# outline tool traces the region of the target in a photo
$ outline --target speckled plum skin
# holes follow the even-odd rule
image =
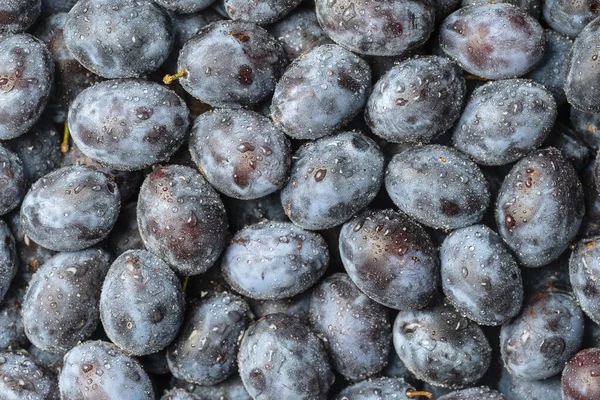
[[[25,293],[25,288],[14,285],[4,296],[3,300],[0,301],[0,326],[2,326],[2,330],[0,330],[0,349],[3,350],[10,348],[15,349],[23,348],[27,346],[29,342],[24,331],[23,320],[21,312],[21,307]]]
[[[271,105],[271,116],[276,126],[294,139],[314,139],[329,135],[344,127],[358,114],[364,105],[371,90],[371,71],[366,61],[340,46],[332,44],[328,44],[317,47],[302,55],[289,66],[276,86]]]
[[[386,377],[381,377],[361,381],[348,386],[338,394],[335,400],[381,400],[385,399],[408,400],[414,399],[409,396],[410,392],[414,390],[409,384],[402,379]]]
[[[104,79],[88,70],[77,61],[67,47],[65,41],[63,31],[67,17],[66,11],[52,15],[38,24],[34,32],[35,36],[46,44],[51,54],[55,64],[54,85],[52,93],[44,114],[55,122],[61,124],[67,120],[68,110],[71,103],[80,92],[86,88]]]
[[[74,57],[85,67],[92,72],[107,79],[136,77],[155,70],[161,66],[170,53],[174,39],[170,19],[166,11],[149,0],[79,0],[69,12],[63,31],[65,42]]]
[[[567,247],[578,231],[584,214],[584,200],[582,186],[572,165],[565,160],[556,148],[547,148],[532,153],[520,160],[506,177],[499,192],[496,204],[495,216],[498,232],[513,252],[521,266],[532,267],[544,266],[558,257]]]
[[[364,379],[382,370],[387,362],[391,346],[391,324],[389,314],[386,308],[367,297],[352,281],[347,274],[337,273],[327,278],[313,289],[310,304],[310,320],[313,330],[319,337],[323,338],[331,359],[332,368],[349,380],[359,380]]]
[[[21,161],[23,170],[28,182],[33,183],[43,176],[59,168],[62,157],[61,149],[61,138],[54,124],[42,118],[33,128],[26,133],[16,138],[6,142],[6,146],[14,152]]]
[[[367,296],[387,307],[400,310],[417,309],[426,306],[438,292],[439,284],[439,261],[436,250],[427,232],[417,223],[404,214],[391,210],[368,210],[343,225],[339,240],[339,249],[342,262],[351,279]]]
[[[192,129],[190,141],[190,151],[193,159],[208,182],[220,192],[230,197],[246,200],[261,198],[275,192],[286,182],[291,160],[291,147],[289,141],[282,132],[275,128],[269,119],[256,112],[249,110],[232,110],[220,109],[200,115],[195,121]]]
[[[4,221],[0,220],[0,301],[2,300],[9,289],[11,283],[17,271],[18,263],[15,239],[8,225]]]
[[[176,380],[176,386],[180,386],[198,396],[202,399],[224,399],[247,400],[252,400],[249,394],[243,384],[239,374],[234,374],[233,376],[226,380],[215,385],[207,386],[196,385],[185,381]]]
[[[201,398],[195,394],[186,391],[182,389],[175,389],[167,392],[159,399],[162,400],[201,400]]]
[[[541,145],[551,131],[557,116],[557,107],[555,99],[549,91],[541,85],[528,80],[516,79],[489,82],[476,89],[471,96],[454,130],[453,138],[454,146],[479,164],[490,166],[504,165],[516,161]]]
[[[326,351],[322,343],[312,331],[297,318],[284,314],[271,314],[251,324],[243,337],[238,356],[238,365],[243,383],[252,398],[256,400],[266,400],[276,398],[305,398],[317,400],[327,400],[327,393],[334,380],[334,376],[329,363]]]
[[[78,252],[64,252],[56,255],[45,263],[32,278],[23,303],[23,320],[27,337],[37,347],[48,352],[63,354],[90,337],[100,322],[98,307],[102,284],[110,265],[110,254],[96,247]]]
[[[59,400],[58,387],[55,375],[27,352],[23,350],[18,350],[14,351],[4,351],[0,352],[0,389],[3,399],[10,400],[19,400],[23,399],[32,400]]]
[[[596,348],[585,349],[576,354],[566,365],[562,373],[561,383],[562,395],[562,400],[581,400],[594,399],[600,397],[600,383],[598,377],[598,364],[600,364],[600,349]]]
[[[317,46],[333,43],[325,33],[318,22],[316,14],[314,9],[299,9],[292,12],[284,19],[268,27],[268,32],[275,38],[280,41],[289,59],[293,60]]]
[[[33,24],[35,23],[40,14],[42,0],[0,0],[0,14],[2,18],[0,22],[0,35],[19,33],[24,31]]]
[[[543,16],[545,21],[552,29],[569,37],[575,39],[588,24],[597,17],[600,10],[600,4],[595,0],[543,0]]]
[[[101,341],[90,341],[75,347],[65,355],[63,368],[59,376],[59,386],[61,399],[82,399],[93,398],[102,399],[117,398],[137,400],[154,400],[155,396],[150,379],[137,360],[127,355],[116,346],[110,343]]]
[[[573,249],[569,262],[569,269],[570,281],[575,296],[580,307],[594,322],[598,324],[600,320],[600,299],[599,294],[600,288],[600,284],[597,280],[600,274],[600,236],[594,236],[580,240]]]
[[[343,223],[365,208],[373,199],[379,190],[383,179],[384,158],[378,146],[373,140],[358,132],[344,132],[307,143],[294,153],[290,179],[281,192],[281,201],[287,216],[296,224],[306,229],[317,230],[332,228]]]
[[[385,180],[386,189],[393,202],[404,212],[424,225],[437,229],[450,230],[467,226],[480,221],[489,204],[490,194],[487,181],[478,166],[464,155],[453,148],[437,144],[411,148],[395,155],[388,165]]]
[[[168,348],[167,359],[169,367],[174,376],[196,384],[208,386],[214,385],[225,380],[234,373],[237,367],[236,358],[242,336],[251,319],[251,313],[248,304],[239,296],[224,292],[211,294],[191,303],[186,313],[186,317],[182,330],[175,342]]]
[[[227,220],[224,206],[218,194],[199,173],[188,167],[173,165],[158,168],[148,175],[143,184],[138,198],[137,215],[140,234],[147,249],[162,259],[177,272],[184,275],[195,275],[203,273],[214,264],[225,246],[227,235]]]
[[[0,144],[0,215],[5,215],[17,207],[21,202],[27,193],[28,181],[21,159],[14,153]]]
[[[530,14],[534,18],[539,20],[541,12],[542,5],[542,1],[538,0],[501,0],[499,1],[495,1],[496,4],[505,3],[514,5],[524,10]],[[462,0],[461,7],[480,4],[486,4],[490,2],[484,0]]]
[[[72,166],[59,169],[43,177],[34,184],[24,199],[21,208],[21,219],[25,234],[35,242],[48,249],[58,251],[77,251],[91,246],[98,243],[106,237],[115,224],[120,210],[120,196],[118,186],[102,173],[90,167]]]
[[[497,391],[484,386],[480,387],[474,387],[466,389],[459,390],[446,394],[438,398],[440,400],[511,400],[503,394]]]
[[[394,0],[383,2],[367,0],[316,0],[316,9],[319,22],[328,36],[339,44],[359,54],[386,56],[398,55],[421,45],[428,39],[434,27],[436,8],[433,1],[427,0]]]
[[[523,285],[520,270],[512,255],[498,235],[485,225],[476,225],[456,230],[446,237],[440,249],[441,273],[442,288],[449,302],[453,304],[458,311],[479,324],[486,325],[500,325],[508,321],[519,313],[523,299]]]
[[[54,63],[50,53],[43,43],[29,34],[17,34],[0,37],[0,140],[8,140],[21,135],[28,131],[40,117],[48,101],[52,88],[54,73]]]
[[[460,68],[453,62],[443,57],[430,56],[411,59],[400,63],[389,70],[376,84],[365,109],[365,120],[374,133],[388,141],[396,143],[427,143],[453,125],[460,113],[466,92],[466,85]]]
[[[498,384],[498,390],[505,395],[511,400],[562,400],[561,393],[561,381],[560,376],[556,376],[542,380],[530,381],[521,379],[511,374],[503,367]]]
[[[224,0],[224,7],[228,15],[234,20],[239,20],[257,23],[260,25],[265,25],[273,23],[281,19],[285,16],[302,2],[302,0],[264,0],[258,1],[236,0]]]
[[[569,58],[565,79],[565,91],[568,102],[575,108],[590,113],[600,113],[600,85],[598,85],[600,62],[598,58],[596,45],[598,36],[600,33],[600,18],[597,18],[586,26],[575,40]]]
[[[106,166],[120,170],[139,170],[166,160],[179,148],[188,132],[189,124],[189,111],[184,101],[174,92],[161,85],[143,80],[112,80],[97,84],[81,92],[72,103],[69,112],[68,122],[72,137],[77,146],[84,154]]]
[[[463,387],[475,383],[487,370],[491,361],[491,348],[483,332],[479,326],[463,317],[450,306],[445,304],[440,304],[433,307],[417,311],[400,311],[396,318],[393,328],[393,336],[394,346],[398,355],[407,368],[418,378],[436,386],[455,388]]]
[[[287,64],[287,58],[281,44],[261,27],[252,23],[229,20],[214,22],[203,28],[183,47],[179,56],[178,71],[186,70],[186,74],[179,81],[184,89],[194,97],[215,107],[237,108],[256,104],[268,98],[272,93]]]
[[[550,286],[536,290],[526,298],[521,313],[510,322],[502,326],[500,334],[500,347],[504,364],[511,374],[521,379],[532,380],[546,379],[555,375],[563,370],[565,364],[579,349],[583,338],[584,328],[583,314],[572,293],[557,287]]]
[[[279,299],[291,297],[303,292],[318,281],[325,271],[329,263],[329,253],[324,239],[318,234],[304,230],[288,222],[277,222],[264,221],[249,226],[236,233],[223,256],[221,267],[224,277],[233,289],[245,296],[257,299]]]
[[[140,356],[155,353],[164,348],[174,340],[183,321],[184,311],[184,297],[180,282],[169,266],[157,257],[145,250],[130,250],[119,256],[112,265],[104,281],[99,303],[101,320],[106,333],[112,342],[129,354]]]
[[[501,79],[521,76],[530,71],[542,60],[546,41],[544,31],[541,25],[525,11],[513,5],[504,3],[499,4],[495,3],[470,6],[459,9],[446,18],[440,26],[440,46],[445,53],[452,58],[464,69],[471,74],[488,79]]]
[[[566,104],[567,100],[564,90],[564,81],[570,52],[574,41],[550,29],[545,29],[546,41],[546,47],[544,57],[534,70],[527,74],[526,77],[544,86],[554,97],[558,106]]]
[[[216,0],[152,0],[157,4],[170,11],[180,14],[190,14],[195,13],[204,9],[210,6]]]

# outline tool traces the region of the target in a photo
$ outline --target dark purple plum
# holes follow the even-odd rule
[[[508,321],[519,313],[523,300],[524,292],[520,270],[514,258],[503,242],[499,235],[484,225],[476,225],[456,230],[449,234],[444,241],[440,249],[441,275],[442,287],[448,301],[454,305],[456,309],[467,317],[481,325],[500,325]]]
[[[14,236],[16,249],[18,257],[18,269],[16,278],[26,284],[31,280],[32,275],[36,272],[38,268],[56,254],[56,252],[45,248],[36,243],[27,236],[23,230],[20,215],[20,210],[18,209],[7,215],[6,220]]]
[[[19,156],[0,144],[0,216],[7,214],[14,209],[17,208],[27,193],[28,181],[27,176],[22,161]]]
[[[439,261],[436,249],[426,231],[417,223],[404,214],[391,210],[367,210],[343,226],[339,238],[339,249],[342,262],[351,279],[367,296],[387,307],[404,310],[421,308],[427,305],[438,292],[439,284]]]
[[[597,280],[600,273],[600,236],[595,236],[583,239],[576,243],[571,254],[569,262],[569,268],[570,282],[575,296],[579,305],[586,315],[596,323],[600,323],[600,284]]]
[[[192,393],[186,391],[182,389],[174,389],[176,390],[171,390],[164,394],[160,399],[161,400],[200,400],[202,399],[198,396]]]
[[[538,0],[498,0],[493,3],[506,3],[514,5],[526,11],[534,18],[539,19],[541,12],[542,4],[541,6],[542,1]],[[489,3],[489,1],[483,0],[462,0],[461,7],[466,7],[472,5],[484,4]]]
[[[58,387],[56,377],[53,372],[48,369],[31,355],[23,350],[16,350],[14,351],[0,351],[0,392],[3,398],[9,400],[17,400],[21,399],[34,400],[59,400]]]
[[[544,145],[555,147],[560,150],[564,158],[569,161],[578,172],[582,171],[589,163],[591,156],[591,151],[583,140],[571,127],[560,122],[556,122]]]
[[[453,62],[444,57],[430,56],[428,57],[414,58],[400,63],[389,70],[376,84],[365,109],[365,120],[375,134],[390,142],[399,143],[427,143],[452,126],[459,116],[466,92],[465,80],[462,76],[462,70]]]
[[[521,76],[532,70],[543,58],[546,40],[544,31],[539,22],[522,9],[511,4],[493,2],[464,7],[456,11],[443,21],[440,27],[440,46],[445,53],[452,58],[464,69],[471,74],[488,79],[501,79]]]
[[[201,115],[195,121],[192,129],[190,141],[190,151],[193,159],[208,182],[216,189],[227,196],[243,200],[257,199],[275,192],[286,182],[291,160],[291,145],[285,135],[277,129],[269,119],[256,112],[249,110],[233,110],[219,109]]]
[[[567,36],[574,39],[579,35],[586,25],[599,16],[600,10],[600,3],[596,0],[544,0],[542,9],[545,22],[554,30]]]
[[[137,360],[127,355],[116,346],[110,343],[102,341],[90,341],[77,346],[68,352],[64,357],[63,368],[59,376],[59,386],[61,399],[84,399],[88,398],[101,399],[111,399],[154,400],[155,396],[150,379]]]
[[[333,44],[326,44],[315,48],[297,58],[288,68],[276,86],[271,105],[271,116],[276,126],[294,139],[315,139],[332,134],[346,126],[360,111],[366,102],[371,90],[371,71],[367,62],[343,47]]]
[[[530,381],[521,379],[511,374],[503,367],[498,384],[498,390],[512,400],[562,400],[561,393],[561,383],[560,376],[556,376],[543,380]]]
[[[2,301],[0,301],[0,325],[3,329],[0,329],[0,349],[4,350],[9,349],[18,349],[26,347],[28,340],[24,331],[23,320],[21,312],[26,289],[14,284],[5,295]]]
[[[590,113],[578,110],[571,106],[570,115],[570,121],[578,137],[588,145],[593,150],[596,152],[600,149],[600,113]]]
[[[184,101],[175,92],[155,83],[142,80],[112,80],[97,84],[81,92],[72,103],[69,112],[68,122],[71,135],[78,148],[86,155],[101,164],[117,170],[139,170],[167,160],[183,143],[188,132],[189,122],[189,111]]]
[[[528,80],[510,79],[490,82],[479,87],[473,92],[454,130],[453,141],[457,148],[479,164],[490,166],[504,165],[516,161],[542,144],[551,131],[557,116],[557,106],[554,97],[544,86]]]
[[[183,321],[184,311],[184,297],[180,282],[174,272],[159,258],[145,250],[129,250],[121,255],[114,261],[105,278],[99,300],[100,316],[104,330],[112,342],[129,354],[140,356],[158,352],[171,343],[175,338]]]
[[[561,372],[565,364],[579,349],[582,342],[584,331],[584,321],[583,314],[578,306],[572,293],[557,287],[550,286],[533,291],[525,300],[521,313],[510,322],[502,326],[500,334],[500,345],[503,362],[509,373],[520,379],[531,380],[537,380],[549,378]]]
[[[228,15],[234,20],[253,22],[260,25],[265,25],[273,23],[283,18],[302,2],[302,0],[264,0],[258,1],[236,0],[224,0],[224,7]]]
[[[287,64],[287,58],[281,44],[263,29],[253,23],[228,20],[213,22],[203,28],[187,42],[180,52],[178,64],[179,81],[184,89],[194,97],[213,106],[236,108],[253,105],[267,99],[272,93]],[[164,82],[171,82],[175,76],[166,76]]]
[[[482,387],[474,387],[460,390],[449,393],[442,396],[437,399],[440,400],[512,400],[499,392],[483,385]]]
[[[329,253],[325,241],[319,234],[307,231],[288,222],[277,222],[264,221],[249,226],[237,232],[223,255],[221,267],[224,277],[234,290],[245,296],[257,299],[279,299],[291,297],[300,294],[317,282],[324,273],[329,263]]]
[[[394,156],[388,165],[385,178],[385,184],[387,192],[394,204],[409,216],[429,227],[446,231],[471,225],[480,221],[490,202],[490,194],[485,177],[477,165],[466,156],[453,148],[435,144],[410,148]]]
[[[380,372],[387,362],[391,346],[391,324],[388,311],[385,307],[369,298],[355,285],[347,274],[337,273],[327,278],[313,289],[310,304],[310,320],[313,330],[324,342],[328,350],[333,369],[349,380],[361,380]]]
[[[39,119],[49,99],[52,87],[54,74],[54,64],[51,54],[45,45],[39,40],[28,34],[14,34],[0,37],[0,140],[12,139],[26,133]]]
[[[225,204],[231,230],[234,233],[249,225],[265,220],[269,220],[275,222],[285,222],[289,221],[282,206],[279,191],[272,194],[258,199],[250,200],[241,200],[230,198],[223,198]]]
[[[373,140],[358,132],[345,132],[306,143],[297,150],[293,157],[290,180],[281,193],[281,201],[287,216],[296,224],[306,229],[317,230],[332,228],[345,222],[364,209],[375,197],[381,186],[383,179],[384,158],[378,146]]]
[[[551,147],[531,153],[515,164],[503,182],[496,202],[495,219],[500,235],[514,253],[520,265],[528,267],[539,267],[547,264],[560,256],[578,232],[584,213],[584,199],[582,186],[572,165],[562,157],[559,150]]]
[[[426,392],[418,391],[402,379],[385,377],[370,379],[355,383],[348,386],[338,394],[335,400],[382,400],[386,399],[407,400],[412,400],[420,398],[432,398],[430,393]]]
[[[589,23],[577,37],[574,42],[570,54],[565,76],[564,87],[565,93],[568,101],[571,106],[582,111],[590,113],[600,113],[600,87],[597,83],[600,76],[600,61],[598,61],[598,56],[596,47],[598,35],[600,34],[600,18],[597,18]],[[595,3],[600,10],[600,3]]]
[[[287,17],[268,27],[268,32],[275,38],[280,41],[289,59],[293,60],[317,46],[332,43],[319,24],[314,9],[306,9],[302,8],[291,12]]]
[[[58,354],[52,353],[42,350],[32,345],[27,348],[27,352],[34,357],[42,364],[47,368],[53,371],[57,374],[59,374],[62,367],[62,362],[64,354]]]
[[[64,153],[61,162],[61,167],[71,166],[74,165],[92,167],[106,175],[110,180],[115,182],[119,190],[122,203],[128,200],[138,192],[143,180],[143,176],[141,171],[122,171],[106,167],[88,157],[73,143],[70,143],[68,152]]]
[[[30,283],[22,305],[23,320],[27,337],[38,348],[53,353],[64,354],[79,343],[91,337],[100,321],[100,317],[98,308],[103,281],[110,266],[110,254],[96,247],[78,252],[65,252],[58,254],[43,264],[33,277]]]
[[[383,2],[367,0],[315,0],[317,17],[326,34],[337,43],[359,54],[386,56],[399,55],[406,51],[411,50],[425,43],[434,29],[436,10],[435,3],[430,0],[392,0]]]
[[[56,123],[62,123],[66,122],[69,107],[71,103],[80,92],[86,88],[103,80],[99,76],[92,73],[80,64],[73,56],[67,47],[64,39],[63,30],[67,16],[66,11],[52,15],[36,26],[35,36],[46,44],[51,54],[55,64],[54,87],[49,101],[44,113]]]
[[[490,365],[492,350],[483,332],[479,326],[463,317],[450,306],[445,304],[441,304],[433,307],[417,311],[400,311],[396,318],[393,329],[393,339],[395,348],[398,355],[407,368],[419,379],[436,386],[452,388],[460,388],[474,383],[482,377]]]
[[[117,257],[128,250],[141,250],[145,249],[142,239],[139,232],[137,217],[137,202],[132,202],[123,206],[120,213],[114,228],[109,235],[107,239],[107,243],[113,255]]]
[[[561,385],[562,391],[562,400],[585,400],[596,399],[600,397],[600,374],[598,365],[600,364],[600,349],[596,348],[592,348],[582,350],[569,360],[562,373]]]
[[[237,374],[220,383],[215,385],[207,386],[196,385],[185,381],[178,381],[176,386],[180,386],[188,391],[199,396],[203,399],[234,400],[252,400],[252,399],[245,388],[239,375]]]
[[[309,315],[310,301],[312,293],[312,289],[307,289],[301,294],[290,298],[270,300],[262,300],[247,298],[246,299],[256,319],[259,319],[269,314],[282,313],[291,315],[305,322],[309,320]]]
[[[161,66],[167,58],[173,45],[174,37],[170,19],[167,12],[150,0],[79,0],[70,11],[64,25],[64,41],[75,59],[91,72],[108,79],[137,77],[155,70]]]
[[[41,13],[40,17],[44,18],[49,16],[53,14],[61,13],[65,13],[69,12],[72,7],[76,4],[78,0],[41,0]]]
[[[234,373],[237,367],[236,358],[242,335],[251,320],[251,314],[249,306],[241,297],[227,293],[214,293],[192,303],[188,308],[185,321],[178,337],[168,349],[167,354],[167,359],[169,367],[174,376],[196,384],[208,386],[217,384],[225,380]]]
[[[23,170],[28,182],[33,183],[43,176],[59,168],[61,163],[62,156],[61,149],[61,137],[54,124],[42,118],[33,128],[26,133],[12,140],[5,142],[6,146],[14,152],[21,161]]]
[[[204,9],[210,6],[216,0],[152,0],[157,4],[170,11],[180,14],[190,14],[195,13]]]
[[[331,369],[325,348],[317,336],[297,318],[284,314],[271,314],[251,324],[243,337],[238,355],[238,365],[243,382],[248,392],[254,399],[289,398],[308,398],[318,400],[326,400],[328,391],[334,380],[334,375]]]
[[[41,12],[42,0],[0,0],[0,35],[8,34],[19,33],[24,31],[36,22]]]
[[[573,44],[572,40],[550,29],[545,29],[546,39],[546,49],[542,60],[535,69],[526,75],[526,77],[544,86],[554,97],[559,106],[567,104],[567,99],[564,90],[564,81],[569,55]]]
[[[164,260],[172,268],[177,272],[184,275],[195,275],[203,273],[214,264],[225,246],[228,234],[227,227],[227,219],[223,203],[217,193],[200,174],[189,167],[171,165],[156,169],[146,177],[139,194],[137,206],[137,216],[140,233],[145,246],[148,250]]]
[[[23,201],[21,208],[21,219],[25,234],[35,242],[46,248],[57,251],[75,251],[87,248],[106,238],[116,222],[120,209],[120,196],[118,186],[102,173],[90,167],[72,166],[59,169],[41,178],[33,185]]]
[[[8,291],[12,281],[17,272],[18,266],[18,262],[15,239],[7,223],[1,220],[0,221],[0,302],[2,300]]]

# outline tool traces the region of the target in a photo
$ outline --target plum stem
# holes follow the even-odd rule
[[[182,286],[182,290],[185,294],[186,291],[189,279],[189,276],[185,276],[183,280]]]
[[[433,394],[429,392],[423,391],[417,391],[412,389],[408,389],[406,393],[406,396],[411,399],[417,397],[422,396],[431,399],[433,398]]]
[[[66,154],[69,150],[69,142],[70,134],[69,127],[67,122],[64,123],[63,139],[61,145],[61,152]]]
[[[174,81],[187,76],[187,71],[184,69],[174,75],[167,74],[163,79],[163,82],[168,85],[174,82]]]

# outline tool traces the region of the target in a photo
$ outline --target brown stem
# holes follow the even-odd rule
[[[410,389],[406,391],[406,396],[411,399],[413,398],[422,396],[431,399],[433,398],[433,394],[429,392],[423,391],[419,391],[411,389]]]
[[[163,79],[163,82],[168,85],[174,82],[174,81],[187,76],[187,71],[184,69],[178,73],[174,75],[167,74]]]
[[[64,127],[63,136],[63,140],[61,144],[61,152],[66,154],[69,150],[69,142],[70,134],[68,124],[69,123],[65,122]]]

